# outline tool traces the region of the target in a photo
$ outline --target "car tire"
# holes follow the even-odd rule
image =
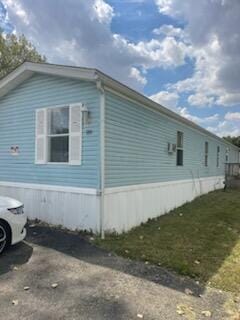
[[[1,221],[0,222],[0,255],[10,244],[10,233],[9,226],[5,223]]]

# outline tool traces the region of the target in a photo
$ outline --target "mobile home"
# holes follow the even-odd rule
[[[96,232],[125,231],[151,218],[159,216],[180,205],[212,190],[223,188],[225,162],[239,162],[239,149],[226,141],[133,90],[95,69],[32,63],[26,62],[0,81],[0,194],[17,198],[25,204],[25,211],[30,219],[36,218],[54,224],[59,224],[71,229],[84,229]]]

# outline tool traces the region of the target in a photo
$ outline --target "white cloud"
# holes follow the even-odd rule
[[[161,91],[149,97],[151,99],[165,107],[166,107],[175,111],[178,103],[179,97],[179,95],[175,92]]]
[[[32,41],[39,51],[47,57],[49,62],[78,65],[98,68],[117,79],[141,91],[147,81],[141,70],[147,71],[152,68],[173,68],[184,64],[188,54],[189,48],[181,41],[177,41],[173,36],[167,36],[162,39],[151,39],[147,41],[132,42],[120,35],[111,33],[111,22],[114,15],[114,10],[105,0],[92,0],[84,1],[72,0],[68,2],[64,0],[43,0],[39,1],[19,0],[3,0],[8,10],[9,18],[16,28],[16,32],[20,34],[23,33]],[[41,12],[45,14],[39,14]]]
[[[157,28],[156,27],[153,31],[154,34],[159,35],[174,37],[180,38],[184,38],[185,34],[184,35],[184,30],[180,28],[175,28],[174,26],[170,25],[162,25],[161,27]]]
[[[182,116],[193,122],[197,123],[197,124],[206,126],[207,125],[214,124],[212,123],[217,124],[219,120],[219,116],[218,114],[214,114],[210,116],[204,117],[199,117],[195,115],[190,114],[186,107],[180,108],[182,107],[178,107],[177,110],[178,113]]]
[[[190,105],[203,107],[210,106],[214,104],[215,100],[213,96],[208,96],[201,93],[195,93],[197,94],[190,95],[188,98],[188,102]]]
[[[216,98],[216,103],[225,106],[240,104],[240,97],[239,93],[240,89],[240,29],[237,27],[240,20],[240,0],[230,0],[226,1],[220,0],[199,1],[191,0],[155,0],[160,12],[185,22],[184,32],[191,44],[191,55],[195,62],[195,68],[193,76],[174,85],[180,92],[187,91],[187,92],[194,91],[191,95],[206,96],[206,101],[210,98],[211,100]],[[196,99],[192,98],[194,104]]]
[[[208,130],[221,137],[226,136],[239,136],[240,134],[240,127],[229,121],[223,120],[225,121],[221,121],[215,126],[211,126],[207,127],[207,131]]]
[[[225,119],[227,120],[240,121],[240,112],[228,112],[227,114],[226,112]]]
[[[199,117],[190,113],[186,107],[182,107],[178,106],[179,98],[178,92],[161,91],[149,97],[151,99],[165,107],[166,107],[177,113],[183,117],[187,119],[200,125],[205,125],[203,126],[209,125],[215,123],[217,124],[219,120],[219,116],[217,113],[206,117]]]
[[[185,64],[185,59],[189,53],[189,48],[182,42],[178,42],[172,37],[165,37],[163,40],[153,39],[149,41],[141,41],[136,44],[128,41],[123,37],[119,35],[114,35],[115,43],[118,48],[127,52],[135,58],[135,62],[141,65],[146,69],[158,67],[166,68],[179,66]]]
[[[143,3],[149,0],[121,0],[121,3],[127,4],[132,3],[138,3],[136,4],[140,3]]]
[[[168,108],[177,113],[181,116],[205,128],[215,134],[221,137],[230,135],[231,136],[236,136],[240,135],[240,128],[239,124],[240,118],[240,112],[228,112],[222,121],[218,112],[208,116],[198,116],[193,114],[189,112],[188,108],[184,107],[178,106],[179,96],[177,92],[161,91],[149,97],[156,102]]]
[[[171,0],[156,0],[156,4],[158,5],[160,13],[165,14],[170,16],[174,16],[173,17],[177,15],[179,13],[175,10],[174,9],[174,2]],[[181,3],[184,5],[184,2]]]
[[[112,7],[104,1],[102,0],[95,0],[94,6],[93,6],[98,18],[99,22],[104,23],[110,23],[114,15],[114,11]]]
[[[183,108],[179,107],[175,109],[175,111],[180,114],[180,115],[197,124],[204,127],[211,132],[219,136],[219,137],[228,136],[239,136],[240,134],[240,128],[239,124],[233,122],[235,121],[232,120],[239,121],[240,119],[240,113],[226,114],[225,119],[220,121],[220,117],[218,113],[208,116],[204,117],[200,117],[195,115],[192,115],[184,106]]]
[[[240,99],[240,93],[236,93],[238,92],[234,93],[225,93],[220,96],[216,102],[218,105],[229,106],[239,105]]]
[[[20,18],[25,25],[29,25],[30,22],[29,19],[27,12],[26,12],[21,4],[21,2],[17,0],[5,0],[4,3],[8,6],[6,7],[11,7],[14,11],[17,17],[18,16]]]
[[[130,73],[130,77],[131,77],[137,80],[138,82],[143,84],[144,86],[147,82],[147,79],[143,76],[142,76],[140,71],[138,71],[140,70],[134,67],[132,67]]]

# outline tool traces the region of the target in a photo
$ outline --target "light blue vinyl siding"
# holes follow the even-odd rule
[[[67,186],[100,188],[100,96],[95,84],[87,81],[72,80],[67,78],[42,75],[38,74],[29,79],[0,99],[0,181],[6,181]],[[105,159],[106,187],[110,187],[175,180],[221,175],[224,173],[225,152],[228,145],[210,136],[202,134],[182,124],[165,117],[160,113],[151,110],[107,92],[106,97],[106,154]],[[35,164],[35,109],[73,103],[80,102],[86,103],[90,112],[90,124],[83,129],[82,163],[79,167],[66,164],[49,164],[39,165]],[[184,135],[184,167],[176,167],[176,153],[169,155],[167,151],[167,142],[176,143],[177,131],[182,131]],[[209,141],[209,167],[204,166],[204,142]],[[229,162],[238,162],[238,150],[230,147]],[[18,156],[11,156],[10,151],[11,146],[19,146],[20,152]],[[220,146],[220,167],[217,169],[217,146]]]
[[[0,180],[18,182],[81,187],[99,187],[99,152],[100,148],[99,139],[99,95],[94,83],[65,78],[42,75],[34,75],[4,97],[0,99]],[[35,164],[35,109],[58,105],[80,102],[86,103],[88,108],[91,113],[91,119],[89,124],[83,131],[82,165],[73,166],[66,164],[49,164],[39,165]],[[20,147],[20,153],[17,157],[10,154],[10,147],[17,145]]]
[[[201,133],[187,126],[165,117],[161,113],[153,111],[108,92],[106,96],[106,146],[105,183],[107,187],[130,185],[187,179],[212,176],[223,175],[224,173],[225,152],[228,145],[210,136]],[[167,148],[168,143],[172,143],[176,144],[177,131],[183,132],[184,136],[183,148],[184,150],[183,160],[184,166],[176,166],[176,152],[169,154]],[[209,142],[209,151],[208,168],[204,164],[204,151],[205,141]],[[236,148],[231,148],[229,162],[237,161],[238,152]],[[220,167],[217,169],[217,146],[220,146]]]

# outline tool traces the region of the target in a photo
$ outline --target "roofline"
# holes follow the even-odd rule
[[[29,78],[35,73],[41,73],[51,75],[67,77],[86,80],[95,81],[97,77],[95,69],[87,68],[73,67],[69,66],[57,65],[46,63],[40,63],[24,62],[22,64],[0,80],[0,98],[6,94],[14,88],[19,84]]]
[[[230,145],[236,148],[240,151],[240,148],[228,141],[212,133],[206,129],[187,119],[179,115],[175,112],[163,106],[142,94],[133,89],[132,89],[118,81],[105,74],[98,70],[96,70],[100,78],[106,86],[115,91],[117,91],[124,95],[125,95],[143,105],[145,105],[158,111],[170,118],[174,119],[178,122],[184,123],[185,125],[190,126],[198,131],[201,131],[202,133],[212,137]]]
[[[125,85],[102,72],[94,68],[78,67],[54,64],[46,63],[41,63],[25,62],[18,67],[6,76],[0,80],[0,98],[6,94],[21,83],[32,76],[35,73],[39,73],[85,80],[94,81],[101,80],[105,87],[109,88],[126,96],[143,105],[147,106],[160,112],[168,117],[172,118],[177,121],[193,128],[203,133],[240,150],[239,148],[223,138],[221,138],[207,130],[193,122],[181,116],[167,108],[155,102],[149,98]]]

